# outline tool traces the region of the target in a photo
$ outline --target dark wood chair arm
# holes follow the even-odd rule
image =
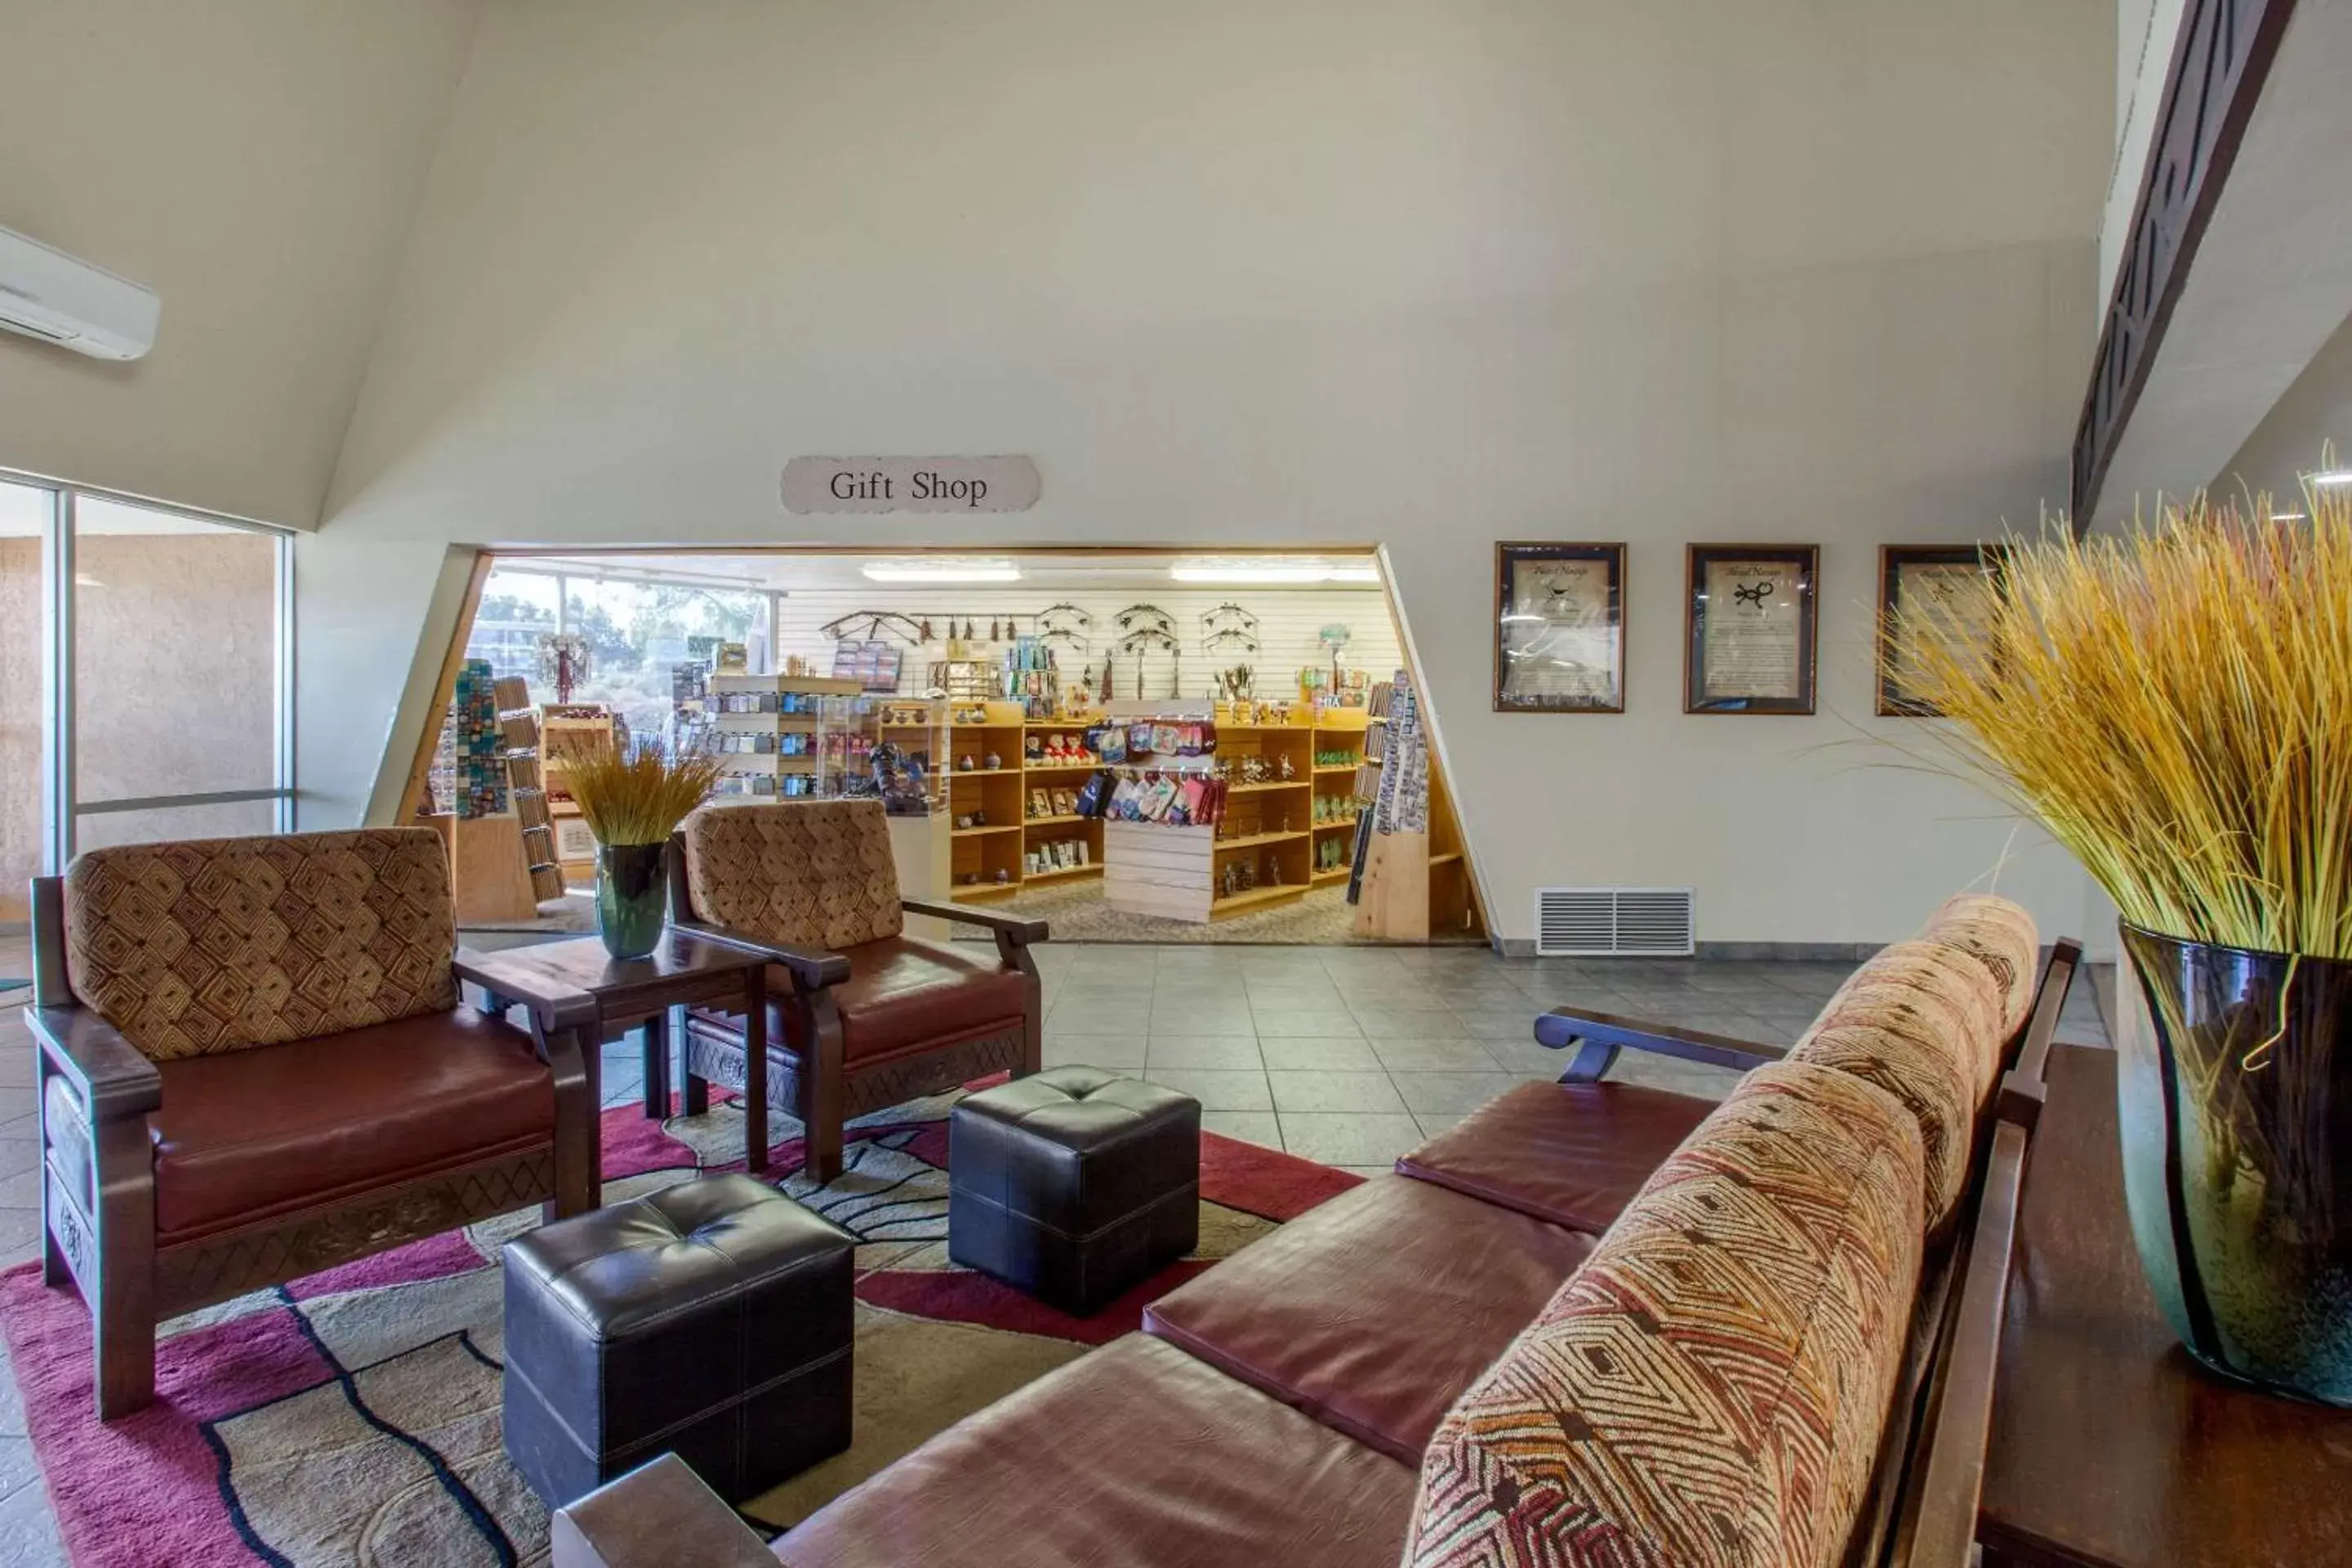
[[[1592,1082],[1603,1078],[1622,1047],[1743,1071],[1784,1058],[1786,1047],[1568,1007],[1557,1007],[1535,1019],[1534,1033],[1538,1043],[1555,1050],[1577,1047],[1577,1054],[1561,1078],[1562,1082]]]
[[[160,1073],[154,1064],[93,1010],[80,1005],[27,1007],[28,1023],[39,1047],[57,1071],[68,1079],[85,1105],[91,1125],[144,1115],[160,1108],[162,1097]]]
[[[560,984],[515,955],[528,953],[528,948],[489,953],[462,948],[456,952],[453,966],[458,980],[478,986],[503,1004],[520,1003],[529,1008],[541,1029],[551,1033],[586,1026],[595,1022],[598,1011],[594,996],[582,988]]]
[[[1049,922],[997,913],[949,903],[940,903],[925,900],[903,900],[904,912],[985,928],[1017,945],[1026,945],[1048,940]]]
[[[778,1560],[740,1518],[675,1454],[667,1454],[555,1510],[551,1521],[551,1568],[667,1568],[688,1563],[701,1568],[776,1568]]]
[[[838,953],[777,943],[709,922],[672,919],[671,928],[697,938],[764,956],[769,963],[789,970],[798,988],[804,991],[819,990],[845,982],[853,973],[850,959]]]

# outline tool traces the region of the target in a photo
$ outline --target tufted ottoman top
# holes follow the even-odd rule
[[[506,1256],[508,1273],[524,1278],[593,1340],[622,1341],[659,1322],[728,1306],[747,1292],[778,1284],[797,1273],[821,1274],[855,1247],[852,1234],[749,1175],[730,1174],[692,1180],[544,1226],[509,1244]]]
[[[1088,1150],[1198,1113],[1194,1100],[1180,1091],[1087,1066],[1073,1065],[1047,1069],[968,1097],[955,1108],[958,1118],[979,1118],[1016,1130],[1034,1139],[1076,1151]]]

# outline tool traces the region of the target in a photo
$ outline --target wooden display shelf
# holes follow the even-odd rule
[[[1352,816],[1342,820],[1334,820],[1315,824],[1311,831],[1318,833],[1342,830],[1352,833],[1358,826],[1357,818]]]
[[[1305,895],[1310,884],[1286,884],[1257,887],[1231,895],[1216,897],[1211,904],[1211,919],[1214,920],[1281,902],[1292,901]]]
[[[1361,763],[1356,763],[1334,764],[1317,764],[1312,771],[1318,775],[1323,775],[1355,773]]]
[[[1047,762],[1036,763],[1025,763],[1021,771],[1030,773],[1049,773],[1095,770],[1106,765],[1098,759],[1074,762]]]
[[[1085,865],[1056,868],[1036,873],[1024,873],[1023,883],[1038,883],[1101,874],[1104,868],[1101,861],[1095,861]]]
[[[1017,768],[1000,768],[993,769],[977,768],[969,770],[954,769],[949,771],[949,776],[952,779],[977,778],[1005,776],[1016,776],[1024,770]]]
[[[1215,841],[1213,852],[1219,854],[1245,849],[1252,849],[1291,840],[1307,838],[1310,835],[1305,830],[1284,830],[1260,833]]]
[[[1024,826],[1032,827],[1081,824],[1096,819],[1078,815],[1070,814],[1025,818]]]
[[[1320,886],[1345,881],[1351,874],[1351,867],[1344,863],[1337,867],[1313,873],[1310,881],[1310,886]]]
[[[950,889],[950,896],[952,902],[975,901],[1011,896],[1020,891],[1020,883],[1016,880],[1010,883],[985,883],[971,885],[958,885]]]
[[[994,835],[1021,831],[1023,825],[1015,824],[990,825],[967,828],[951,828],[951,837],[958,839],[973,838]]]
[[[1286,781],[1274,781],[1254,784],[1234,784],[1228,786],[1228,795],[1250,794],[1265,791],[1311,787],[1311,779],[1301,778]]]

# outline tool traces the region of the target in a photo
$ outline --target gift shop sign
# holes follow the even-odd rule
[[[792,513],[999,512],[1025,510],[1036,504],[1040,483],[1033,462],[1025,456],[966,457],[798,457],[782,470],[782,500]]]

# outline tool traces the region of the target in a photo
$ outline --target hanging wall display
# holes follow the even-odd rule
[[[1946,546],[1885,545],[1880,551],[1879,628],[1876,649],[1877,713],[1882,716],[1937,717],[1939,712],[1931,705],[1907,694],[1920,637],[1930,634],[1964,642],[1983,643],[1989,617],[2000,595],[2000,546]]]
[[[1811,714],[1815,711],[1818,545],[1695,544],[1688,547],[1685,711],[1693,713]]]
[[[1501,542],[1496,547],[1494,708],[1503,712],[1621,713],[1624,707],[1624,615],[1625,545],[1619,543]]]

